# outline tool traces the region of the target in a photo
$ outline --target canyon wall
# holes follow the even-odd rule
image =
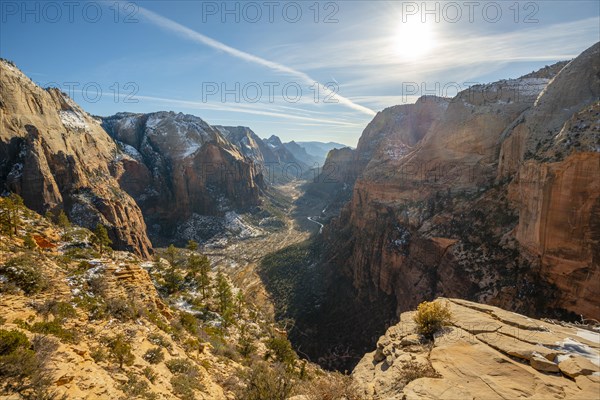
[[[599,125],[600,45],[596,44],[567,65],[560,63],[522,77],[469,88],[451,99],[422,98],[412,107],[396,106],[379,113],[364,131],[356,151],[356,180],[351,199],[324,230],[322,263],[336,279],[348,279],[364,307],[369,308],[390,297],[394,299],[396,315],[438,296],[462,297],[533,315],[566,318],[600,318],[599,238],[600,129]],[[381,319],[373,331],[384,329],[389,320]],[[329,296],[344,298],[330,289]],[[342,339],[351,346],[353,338]]]
[[[107,131],[117,142],[125,154],[124,172],[121,176],[122,187],[136,200],[143,212],[153,238],[169,240],[175,236],[177,228],[199,216],[209,215],[219,216],[230,210],[246,210],[261,203],[259,198],[263,185],[263,175],[257,164],[243,154],[239,148],[222,135],[219,129],[211,126],[198,117],[170,112],[159,112],[148,114],[137,114],[121,113],[103,119],[103,125]]]
[[[27,206],[41,213],[63,209],[74,223],[92,229],[99,223],[106,225],[116,248],[133,251],[144,257],[150,256],[151,245],[146,233],[146,226],[140,210],[135,202],[119,185],[117,172],[121,169],[117,146],[101,127],[98,121],[85,112],[63,93],[56,89],[43,89],[37,86],[11,63],[1,60],[0,65],[0,183],[3,191],[12,191],[22,196]]]

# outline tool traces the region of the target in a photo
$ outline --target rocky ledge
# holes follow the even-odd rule
[[[600,333],[587,326],[537,320],[498,308],[458,299],[439,299],[448,303],[452,313],[452,324],[436,334],[433,341],[429,341],[417,333],[416,325],[413,320],[414,311],[402,313],[399,323],[389,328],[384,336],[379,339],[376,350],[365,355],[353,371],[353,376],[369,399],[513,399],[517,398],[540,399],[596,399],[600,397]]]

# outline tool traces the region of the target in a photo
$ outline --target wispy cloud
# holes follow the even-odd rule
[[[354,122],[337,119],[331,119],[319,118],[304,115],[311,115],[309,110],[303,115],[298,115],[287,112],[278,112],[278,107],[273,105],[259,104],[236,104],[227,103],[213,104],[209,103],[152,96],[136,95],[136,99],[151,101],[159,103],[175,105],[192,109],[222,111],[266,116],[289,120],[304,121],[326,125],[352,127],[362,126],[365,121],[360,121]]]
[[[162,28],[176,33],[188,39],[224,52],[234,57],[256,64],[263,66],[280,73],[288,74],[297,78],[310,85],[317,83],[325,93],[335,99],[341,104],[355,110],[371,116],[375,115],[375,111],[356,103],[345,97],[333,92],[327,87],[303,72],[279,63],[268,60],[257,56],[232,47],[193,30],[187,27],[144,8],[140,6],[139,14],[148,21]]]
[[[301,43],[288,45],[287,52],[277,57],[285,63],[291,63],[306,71],[344,71],[335,76],[348,98],[371,107],[374,103],[361,101],[359,96],[365,93],[373,94],[379,92],[390,94],[389,87],[399,87],[404,82],[427,82],[432,84],[437,80],[442,84],[450,82],[470,82],[482,75],[498,70],[511,63],[522,62],[547,62],[572,59],[598,40],[600,32],[597,16],[574,21],[522,28],[507,32],[488,33],[462,30],[457,27],[436,26],[437,45],[434,51],[416,62],[404,62],[396,55],[394,37],[381,35],[348,39],[332,34],[316,48],[311,48],[309,55],[302,51],[305,46]]]

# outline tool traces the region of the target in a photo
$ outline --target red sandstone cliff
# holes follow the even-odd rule
[[[116,248],[134,251],[145,258],[150,255],[151,244],[146,235],[146,227],[140,210],[133,199],[120,188],[117,178],[110,172],[118,168],[117,147],[98,122],[57,89],[41,89],[13,65],[5,61],[0,61],[0,183],[4,190],[14,191],[22,196],[27,206],[41,213],[51,210],[63,209],[74,223],[90,228],[99,223],[106,225]]]
[[[196,215],[220,215],[231,209],[243,209],[260,204],[259,196],[263,183],[263,175],[257,164],[242,154],[239,148],[224,137],[220,131],[196,116],[164,112],[147,114],[134,114],[122,113],[103,119],[103,125],[124,151],[123,161],[124,171],[119,179],[123,187],[139,204],[149,225],[157,237],[172,239],[177,228]]]
[[[470,88],[449,101],[423,98],[410,109],[400,105],[377,115],[364,132],[357,149],[357,159],[362,161],[351,200],[324,232],[326,264],[351,279],[358,294],[366,303],[382,296],[394,296],[399,312],[415,307],[420,301],[441,295],[469,298],[532,314],[575,313],[600,320],[598,248],[599,231],[600,130],[598,126],[599,48],[598,43],[563,68],[564,63],[524,77]]]

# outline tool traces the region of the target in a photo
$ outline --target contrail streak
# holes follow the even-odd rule
[[[317,83],[326,94],[330,98],[336,99],[339,103],[368,115],[375,116],[376,112],[364,106],[355,103],[349,99],[335,93],[306,74],[302,72],[281,64],[267,60],[249,53],[236,49],[193,30],[174,21],[153,12],[142,7],[139,7],[139,14],[150,22],[155,24],[160,27],[174,32],[186,38],[191,40],[224,52],[240,59],[266,67],[275,71],[295,76],[310,85]]]

